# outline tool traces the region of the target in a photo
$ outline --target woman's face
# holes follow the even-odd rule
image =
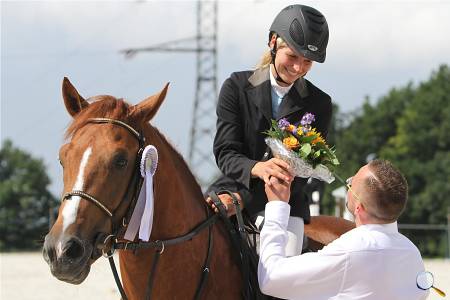
[[[298,54],[291,49],[287,46],[279,47],[276,53],[275,64],[276,69],[279,75],[283,80],[289,84],[291,84],[299,78],[303,76],[311,69],[312,65],[312,61]],[[279,82],[280,86],[284,84],[281,82]],[[275,78],[277,74],[273,74]]]

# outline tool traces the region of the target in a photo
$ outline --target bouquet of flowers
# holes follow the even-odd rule
[[[292,169],[295,176],[306,178],[312,177],[330,183],[334,181],[334,177],[331,171],[336,166],[340,164],[335,154],[335,150],[327,145],[324,139],[318,131],[310,125],[315,121],[315,116],[311,113],[305,113],[299,125],[290,124],[285,118],[278,121],[272,120],[271,128],[263,133],[269,136],[265,139],[266,143],[270,148],[274,156],[281,159],[289,164]]]

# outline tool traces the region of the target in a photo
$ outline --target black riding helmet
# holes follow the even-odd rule
[[[321,63],[325,62],[326,52],[326,48],[328,43],[329,33],[328,26],[325,17],[317,10],[311,7],[303,5],[290,5],[282,10],[275,18],[270,28],[269,43],[273,34],[275,34],[283,39],[291,49],[311,60]]]

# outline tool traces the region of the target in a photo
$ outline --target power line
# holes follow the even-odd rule
[[[192,122],[190,133],[189,156],[189,164],[199,183],[204,190],[219,173],[212,155],[212,149],[213,139],[216,117],[214,113],[217,102],[217,16],[218,9],[217,1],[197,1],[197,35],[181,39],[169,41],[148,47],[136,48],[129,48],[121,51],[126,57],[131,58],[141,52],[177,52],[181,53],[192,52],[196,53],[196,89]]]

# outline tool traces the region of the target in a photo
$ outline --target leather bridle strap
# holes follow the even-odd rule
[[[161,255],[164,251],[165,247],[178,244],[190,240],[204,229],[209,228],[208,249],[202,272],[202,276],[196,292],[195,299],[199,299],[206,280],[207,273],[209,273],[209,266],[212,249],[212,236],[211,227],[217,220],[219,216],[215,214],[210,217],[208,212],[207,219],[200,223],[187,233],[181,236],[170,239],[146,242],[142,241],[136,242],[125,242],[113,241],[111,248],[112,249],[134,250],[141,249],[155,248],[156,251],[154,256],[150,274],[149,276],[146,295],[146,299],[151,299],[151,292],[158,262]],[[120,291],[123,290],[121,283],[118,277],[116,268],[111,267],[117,285]],[[112,267],[115,264],[112,255],[108,258]],[[123,299],[127,299],[124,293],[122,295]],[[115,270],[116,274],[114,274]]]
[[[143,180],[142,176],[140,174],[140,166],[141,156],[144,149],[145,143],[145,137],[131,126],[124,122],[118,120],[107,118],[91,118],[87,120],[89,123],[102,124],[108,123],[120,126],[126,129],[133,135],[137,138],[139,144],[139,148],[137,154],[136,165],[135,167],[137,171],[131,179],[130,182],[131,184],[134,180],[134,176],[137,176],[137,180],[136,182],[135,189],[131,195],[131,203],[127,212],[124,218],[123,225],[126,226],[134,210],[139,194]]]
[[[202,272],[200,282],[197,287],[196,294],[195,292],[194,300],[196,300],[200,299],[201,295],[206,283],[210,270],[210,264],[211,260],[213,243],[212,226],[208,226],[208,245],[207,254],[205,258],[204,264],[202,268]],[[207,218],[211,217],[210,216],[210,211],[209,207],[206,207],[207,214]]]
[[[140,146],[142,146],[143,142],[140,142],[144,140],[143,139],[142,135],[132,127],[129,125],[121,121],[107,118],[92,118],[87,121],[90,123],[99,123],[97,124],[105,123],[109,123],[121,126],[129,131],[134,135],[135,135],[138,140],[139,140]]]
[[[92,196],[80,190],[74,190],[70,192],[68,192],[63,196],[63,200],[67,199],[73,196],[78,196],[91,202],[101,209],[104,212],[111,218],[113,217],[113,215],[111,211],[104,205],[99,201]]]
[[[135,207],[143,179],[140,174],[139,168],[141,157],[145,144],[145,137],[131,126],[121,121],[108,118],[89,118],[86,123],[104,124],[107,123],[120,126],[125,129],[138,139],[139,147],[137,153],[135,170],[137,170],[130,180],[126,194],[128,197],[130,185],[137,178],[135,188],[131,195],[131,202],[127,212],[122,222],[122,226],[125,226]],[[94,197],[81,190],[74,190],[63,195],[62,200],[68,199],[74,196],[78,196],[94,204],[110,217],[112,224],[112,231],[114,233],[106,236],[110,237],[115,237],[120,229],[116,228],[114,221],[113,214],[107,207]],[[120,283],[120,280],[113,260],[112,259],[112,252],[111,249],[107,252],[109,258],[111,269],[123,300],[126,300],[127,298],[124,290]]]
[[[137,160],[137,164],[141,163],[140,162],[140,156],[142,152],[145,142],[145,138],[139,132],[129,125],[121,121],[113,119],[105,118],[91,118],[86,121],[89,123],[93,123],[100,124],[107,123],[116,125],[120,126],[124,128],[137,138],[139,145],[138,155]],[[67,199],[73,196],[78,196],[91,202],[97,206],[111,218],[113,218],[113,214],[107,207],[94,197],[81,190],[74,190],[63,195],[63,200]],[[139,175],[136,189],[132,195],[132,202],[129,211],[134,209],[134,206],[137,199],[136,199],[141,183],[141,179]],[[126,218],[129,217],[130,213],[127,214]],[[139,171],[139,167],[137,166],[137,167]]]
[[[143,249],[154,248],[158,249],[164,247],[161,245],[169,246],[181,243],[187,241],[191,239],[200,232],[205,229],[214,224],[217,220],[219,216],[216,214],[211,216],[199,224],[187,233],[181,236],[175,238],[164,240],[152,241],[146,242],[142,241],[134,242],[114,242],[112,246],[115,249],[132,250]]]

